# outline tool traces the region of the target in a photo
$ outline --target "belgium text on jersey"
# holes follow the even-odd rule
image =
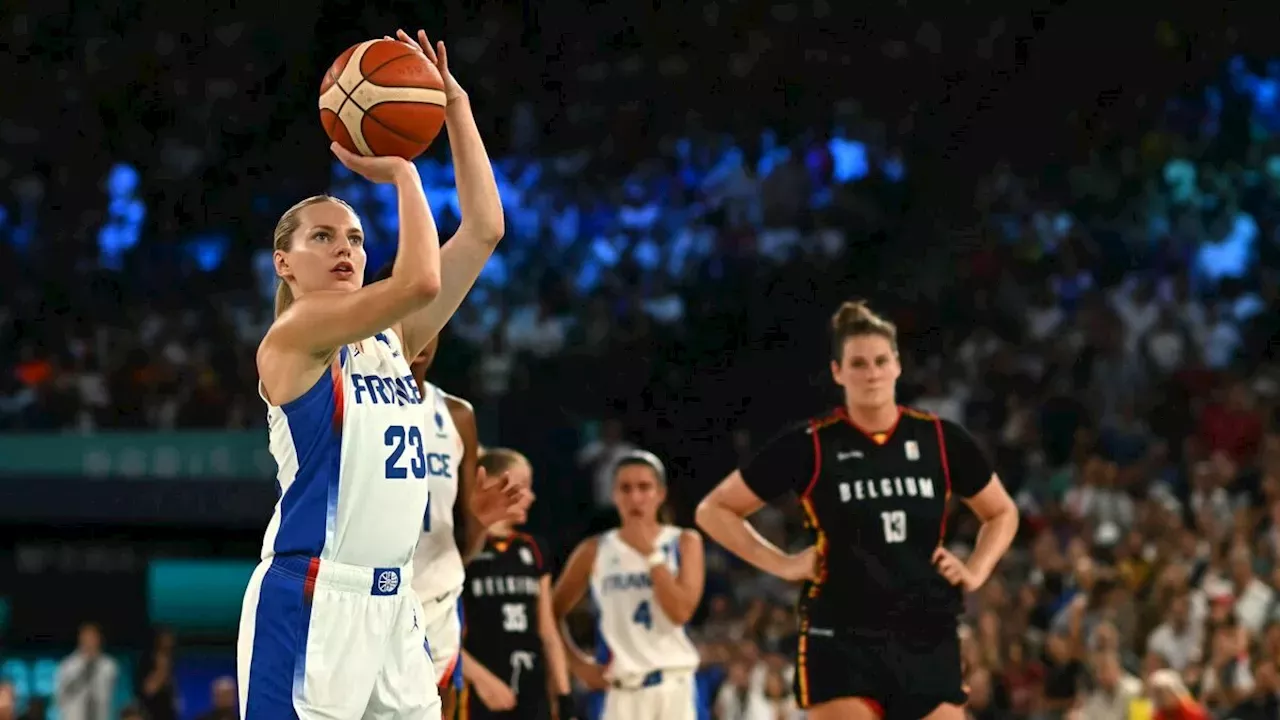
[[[839,483],[839,493],[841,501],[846,503],[855,500],[867,500],[900,497],[920,497],[930,499],[935,497],[934,479],[926,477],[892,477],[894,478],[862,479]]]

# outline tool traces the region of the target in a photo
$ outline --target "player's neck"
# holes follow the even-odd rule
[[[871,432],[885,432],[894,426],[898,420],[900,411],[896,403],[871,407],[854,405],[846,402],[845,410],[850,421],[860,429]]]
[[[653,541],[661,531],[661,524],[656,518],[651,520],[633,520],[625,524],[620,528],[620,532],[625,536],[649,541]]]
[[[515,531],[512,525],[505,523],[501,523],[493,525],[489,528],[488,533],[492,538],[505,539],[511,537]]]

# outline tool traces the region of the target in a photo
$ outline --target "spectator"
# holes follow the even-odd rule
[[[230,677],[220,677],[213,682],[211,690],[212,707],[206,712],[199,716],[198,720],[238,720],[239,716],[237,689],[234,679]]]
[[[145,657],[139,668],[139,686],[137,690],[137,696],[148,720],[178,720],[177,694],[173,678],[175,641],[173,633],[165,628],[156,631],[151,653]]]
[[[1143,694],[1142,681],[1127,672],[1122,667],[1119,656],[1114,652],[1106,651],[1093,658],[1094,688],[1086,697],[1083,704],[1083,715],[1090,720],[1127,720],[1131,717],[1132,706]]]
[[[113,658],[103,653],[101,629],[94,623],[85,623],[79,628],[77,649],[60,662],[55,675],[55,694],[57,711],[61,720],[111,720],[114,716],[114,705],[118,674],[118,666]]]

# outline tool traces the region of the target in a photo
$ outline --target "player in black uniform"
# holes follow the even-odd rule
[[[860,303],[844,303],[833,318],[832,376],[845,392],[844,406],[778,435],[742,468],[727,476],[697,508],[698,524],[713,538],[752,565],[785,579],[806,581],[800,606],[801,630],[797,656],[796,695],[811,720],[962,720],[965,695],[961,673],[957,618],[962,608],[962,591],[971,591],[983,585],[1017,533],[1017,509],[972,437],[958,425],[896,404],[894,390],[900,371],[895,327]],[[789,555],[759,537],[744,520],[768,502],[776,502],[790,491],[797,495],[816,543],[801,553]],[[965,563],[944,548],[950,497],[958,495],[983,522],[975,548]]]
[[[551,573],[544,556],[542,543],[508,523],[490,527],[481,550],[468,563],[462,598],[466,623],[463,640],[465,685],[459,703],[460,720],[546,720],[552,717],[549,697],[557,698],[559,720],[574,720],[566,660],[551,609]],[[530,485],[532,472],[526,457],[510,449],[493,448],[484,450],[478,465],[495,478],[509,472],[512,483]]]

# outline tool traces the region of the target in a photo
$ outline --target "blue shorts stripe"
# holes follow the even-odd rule
[[[284,720],[298,720],[293,699],[302,692],[311,612],[311,592],[314,587],[314,575],[303,578],[291,573],[278,570],[272,567],[263,574],[255,616],[255,625],[245,713],[247,718],[268,718]]]

